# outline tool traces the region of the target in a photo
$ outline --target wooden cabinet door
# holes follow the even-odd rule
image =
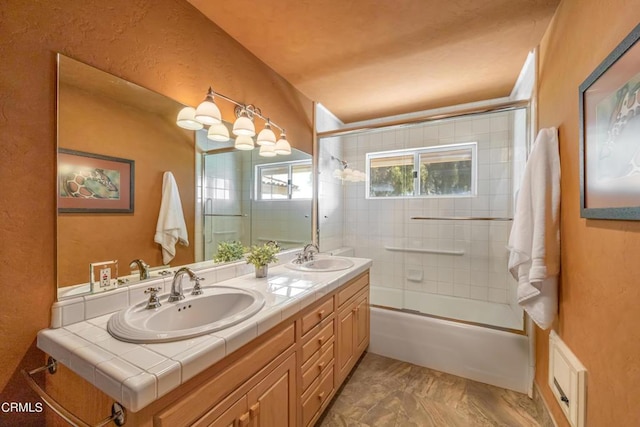
[[[336,361],[337,363],[337,377],[338,383],[341,383],[348,373],[355,362],[355,344],[354,336],[356,316],[356,310],[354,304],[350,303],[345,305],[340,311],[338,316]]]
[[[369,329],[370,325],[369,312],[369,300],[368,287],[366,292],[359,296],[355,303],[356,312],[355,333],[354,333],[356,352],[356,357],[358,357],[367,347],[369,343]]]
[[[204,418],[198,422],[196,422],[196,425],[207,425],[210,427],[248,427],[249,418],[247,408],[247,400],[246,396],[244,396],[236,402],[229,408],[211,422],[203,424]],[[242,421],[245,424],[241,424],[241,419]]]
[[[249,405],[249,411],[251,422],[251,427],[295,427],[296,423],[296,361],[295,354],[292,354],[247,394]]]

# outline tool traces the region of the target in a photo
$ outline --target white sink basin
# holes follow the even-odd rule
[[[185,299],[173,303],[167,301],[168,294],[161,297],[161,307],[154,309],[146,309],[147,302],[141,303],[115,313],[109,320],[107,327],[109,333],[117,339],[128,342],[137,343],[155,343],[175,341],[189,338],[217,331],[237,324],[256,314],[265,305],[264,297],[256,291],[220,286],[204,286],[204,295],[192,296],[185,292]]]
[[[350,268],[354,265],[353,261],[346,258],[338,257],[319,257],[319,258],[299,264],[294,263],[293,261],[285,265],[289,268],[300,271],[317,272],[326,272],[343,270]]]

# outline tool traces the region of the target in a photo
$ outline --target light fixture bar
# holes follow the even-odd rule
[[[266,122],[268,121],[271,126],[276,128],[282,132],[284,128],[280,126],[262,114],[261,110],[257,108],[252,104],[244,104],[237,101],[229,97],[214,90],[211,90],[215,96],[224,99],[229,102],[249,112],[254,116],[257,116]]]

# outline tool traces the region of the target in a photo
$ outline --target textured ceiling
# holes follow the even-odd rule
[[[361,120],[500,97],[509,95],[529,51],[538,44],[560,0],[277,0],[265,1],[237,0],[230,2],[187,0],[205,15],[311,99],[322,103],[345,123]]]

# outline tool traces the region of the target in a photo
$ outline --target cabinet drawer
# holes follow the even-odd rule
[[[331,298],[314,309],[309,313],[302,317],[302,336],[311,330],[311,329],[333,313],[334,309],[334,304],[333,298]]]
[[[334,326],[333,317],[329,318],[316,327],[319,331],[316,333],[310,333],[309,337],[305,337],[306,343],[302,347],[302,363],[306,362],[309,358],[334,336]]]
[[[337,299],[337,303],[338,307],[342,306],[346,302],[353,296],[355,295],[363,288],[369,283],[369,273],[367,272],[362,275],[356,278],[348,285],[345,288],[338,292]]]
[[[320,380],[316,380],[308,392],[303,395],[302,402],[302,414],[303,426],[309,425],[323,405],[331,395],[333,388],[333,364],[324,373]]]
[[[334,357],[334,339],[328,342],[305,363],[302,367],[302,391],[306,390],[312,383],[330,364]]]

